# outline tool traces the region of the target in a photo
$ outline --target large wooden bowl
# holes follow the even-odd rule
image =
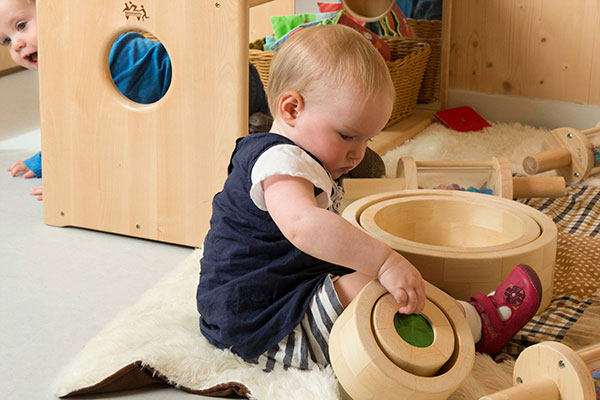
[[[542,283],[543,293],[540,312],[551,302],[554,268],[556,256],[557,229],[552,220],[541,212],[520,203],[494,196],[457,191],[421,190],[407,190],[377,194],[355,201],[344,210],[343,216],[353,224],[383,241],[402,254],[419,269],[424,279],[459,299],[466,300],[477,291],[487,293],[495,289],[517,264],[528,264],[536,271]]]

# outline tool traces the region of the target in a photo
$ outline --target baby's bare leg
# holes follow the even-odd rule
[[[349,303],[354,299],[365,285],[374,278],[359,272],[352,272],[354,273],[347,274],[340,277],[334,282],[334,288],[343,307],[346,308]]]

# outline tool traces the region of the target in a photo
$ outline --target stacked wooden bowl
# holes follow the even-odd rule
[[[372,399],[383,400],[392,399],[428,400],[445,399],[461,385],[471,371],[475,355],[475,348],[471,332],[457,303],[446,293],[426,282],[427,301],[422,316],[430,325],[433,335],[433,341],[425,345],[415,345],[410,343],[397,331],[394,322],[399,306],[393,298],[379,282],[375,280],[367,284],[336,321],[331,332],[329,344],[330,360],[335,373],[345,392],[354,400]]]
[[[342,215],[353,224],[386,243],[402,254],[419,269],[424,279],[458,299],[466,300],[477,291],[487,293],[495,290],[517,264],[528,264],[536,271],[542,283],[543,293],[540,310],[544,310],[551,300],[556,253],[557,229],[551,218],[526,205],[495,196],[459,191],[421,190],[408,190],[377,194],[360,199],[349,205]]]

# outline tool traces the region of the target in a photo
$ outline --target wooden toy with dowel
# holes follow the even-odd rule
[[[600,173],[600,122],[593,128],[581,131],[573,128],[565,127],[556,129],[550,132],[543,142],[544,151],[524,158],[523,163],[523,168],[529,175],[533,175],[555,169],[558,175],[562,176],[567,183],[577,183],[591,175]]]
[[[376,279],[366,285],[335,322],[330,337],[329,350],[332,367],[342,387],[353,400],[372,399],[384,400],[389,399],[431,400],[445,399],[461,385],[471,371],[474,362],[475,348],[471,332],[457,303],[443,291],[426,282],[427,301],[422,314],[408,316],[397,313],[399,306],[394,299]]]
[[[543,342],[527,348],[521,353],[516,361],[513,372],[513,382],[515,386],[480,398],[480,400],[527,400],[532,399],[555,400],[595,400],[597,397],[591,371],[600,369],[600,344],[589,346],[576,351],[565,345],[557,342]]]
[[[476,192],[482,192],[509,199],[518,198],[543,197],[562,197],[565,192],[565,180],[561,177],[546,177],[542,178],[522,177],[513,177],[510,162],[504,157],[494,157],[489,161],[451,161],[447,162],[431,161],[416,161],[411,157],[403,157],[398,161],[396,176],[405,180],[406,189],[412,189],[423,188],[428,189],[457,187]]]
[[[349,201],[356,200],[365,196],[388,191],[423,188],[428,189],[452,189],[486,193],[509,199],[517,198],[546,197],[552,198],[564,196],[565,190],[565,179],[561,177],[512,177],[511,165],[507,159],[502,157],[494,157],[489,161],[416,161],[411,157],[402,157],[397,164],[396,178],[372,178],[344,179],[345,198]]]

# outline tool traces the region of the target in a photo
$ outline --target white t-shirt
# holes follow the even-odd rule
[[[316,187],[322,190],[316,197],[317,205],[322,208],[326,208],[338,212],[343,195],[343,188],[336,183],[328,172],[313,158],[301,148],[295,145],[282,144],[271,147],[259,156],[251,172],[252,185],[250,191],[250,196],[255,205],[261,210],[267,211],[262,183],[266,178],[276,175],[287,175],[304,178],[310,182]]]

